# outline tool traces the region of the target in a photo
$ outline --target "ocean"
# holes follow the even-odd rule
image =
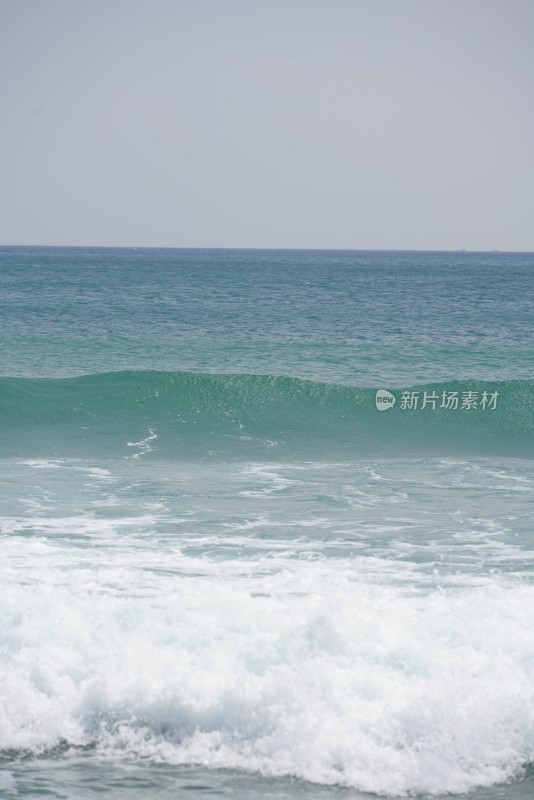
[[[534,795],[534,254],[520,253],[139,249],[0,247],[0,798],[167,800],[220,797],[308,800],[455,796],[475,800],[526,800]]]

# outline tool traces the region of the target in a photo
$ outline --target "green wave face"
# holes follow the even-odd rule
[[[139,442],[141,454],[198,456],[204,454],[228,456],[267,451],[301,454],[309,449],[331,457],[348,451],[380,454],[394,451],[399,454],[423,450],[433,453],[453,454],[457,452],[502,453],[524,457],[534,455],[534,381],[461,382],[435,383],[422,386],[363,388],[277,376],[242,374],[202,374],[183,372],[132,371],[106,373],[66,379],[0,378],[0,433],[8,452],[19,452],[26,441],[61,453],[63,445],[70,451],[105,442],[109,452],[131,454]],[[381,412],[377,410],[377,389],[387,389],[395,398],[395,405]]]

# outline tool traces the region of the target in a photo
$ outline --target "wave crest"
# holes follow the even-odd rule
[[[245,374],[202,374],[187,372],[127,371],[58,379],[0,378],[0,428],[7,432],[44,429],[105,437],[109,442],[147,438],[147,432],[158,431],[158,447],[164,444],[175,446],[177,442],[208,446],[213,437],[224,437],[225,448],[242,441],[321,443],[322,448],[349,446],[366,450],[426,448],[449,451],[468,446],[478,450],[503,451],[516,455],[531,455],[534,451],[534,382],[522,380],[492,382],[474,381],[438,383],[402,388],[409,391],[434,392],[440,399],[445,393],[472,391],[479,394],[498,392],[497,408],[454,409],[432,408],[402,409],[400,402],[385,413],[377,413],[375,402],[376,388],[323,383],[284,376]],[[401,390],[387,387],[400,400]]]

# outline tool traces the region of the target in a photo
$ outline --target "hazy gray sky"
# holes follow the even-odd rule
[[[534,0],[0,0],[0,243],[220,247],[292,247],[534,250]]]

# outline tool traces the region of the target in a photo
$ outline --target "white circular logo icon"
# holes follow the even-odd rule
[[[385,411],[393,407],[396,401],[394,395],[390,392],[384,389],[381,389],[376,392],[375,402],[377,410],[381,411]]]

